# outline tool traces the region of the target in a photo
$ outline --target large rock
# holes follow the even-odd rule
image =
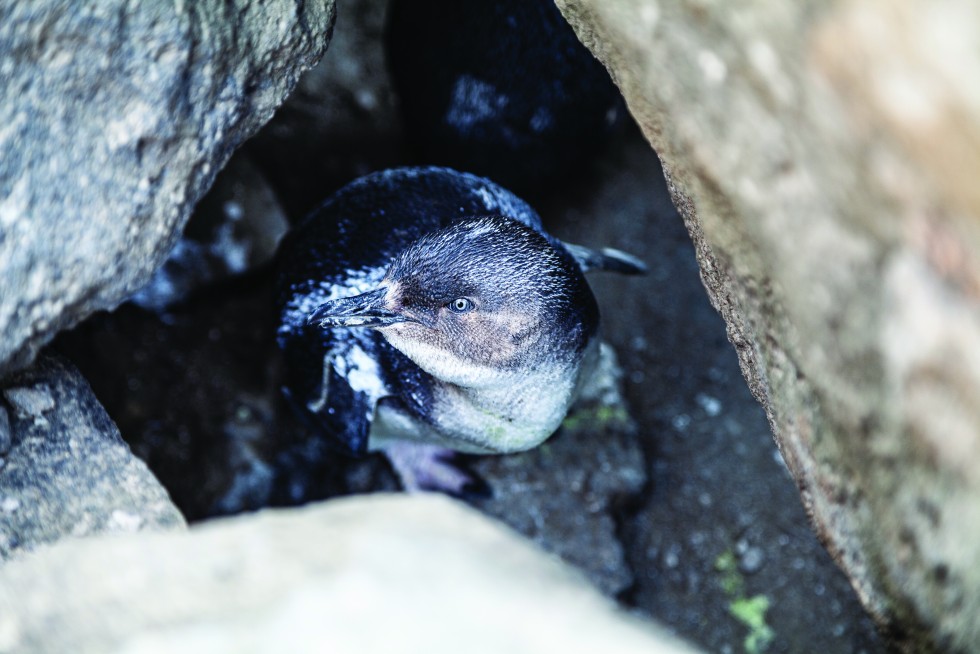
[[[268,120],[304,70],[318,59],[326,47],[334,16],[331,0],[254,2],[250,0],[167,3],[90,0],[78,3],[49,1],[5,4],[0,10],[0,152],[0,335],[0,375],[27,364],[40,346],[58,331],[100,308],[111,307],[144,284],[171,247],[190,212],[236,146]]]
[[[727,3],[660,3],[653,0],[558,0],[582,40],[606,64],[645,133],[662,158],[673,195],[696,246],[705,286],[724,319],[751,389],[765,407],[782,452],[801,489],[815,525],[872,614],[908,651],[965,650],[980,642],[980,398],[980,100],[980,8],[966,0],[874,2],[855,0],[813,6],[789,3],[745,8]]]
[[[142,462],[134,456],[80,374],[64,358],[43,356],[29,369],[11,377],[0,389],[0,490],[0,560],[70,536],[75,537],[103,533],[184,527],[184,520],[161,485]]]
[[[213,522],[183,534],[164,533],[66,543],[12,563],[0,570],[0,651],[35,652],[324,652],[512,652],[611,652],[678,653],[695,651],[656,626],[627,617],[587,585],[579,575],[538,551],[512,533],[443,496],[364,496],[291,511],[282,510]]]

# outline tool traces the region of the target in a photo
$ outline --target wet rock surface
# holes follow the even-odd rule
[[[79,372],[64,359],[46,355],[28,369],[3,381],[0,391],[0,561],[66,538],[110,532],[128,532],[147,529],[175,529],[186,523],[164,489],[141,460],[135,457]]]
[[[0,125],[0,235],[0,334],[0,375],[27,365],[40,347],[57,332],[99,309],[114,306],[143,285],[174,243],[187,217],[235,148],[268,120],[304,70],[315,62],[327,45],[334,8],[329,1],[213,2],[177,4],[88,1],[70,5],[52,1],[7,4],[0,8]]]
[[[145,653],[167,651],[214,653],[288,651],[299,652],[459,651],[462,643],[469,652],[597,652],[676,654],[697,651],[659,627],[625,615],[574,572],[496,523],[443,496],[356,497],[301,509],[223,520],[192,528],[189,533],[142,535],[138,538],[96,539],[65,544],[0,569],[0,650],[28,653],[57,651]]]

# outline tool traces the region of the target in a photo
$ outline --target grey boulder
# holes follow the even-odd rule
[[[876,620],[906,651],[967,651],[980,642],[980,316],[980,95],[980,12],[971,0],[790,3],[774,6],[644,0],[559,0],[558,4],[583,41],[609,69],[635,118],[663,161],[670,189],[694,242],[704,285],[723,318],[751,390],[764,406],[782,454],[798,484],[816,529]]]
[[[170,3],[93,0],[72,3],[43,0],[29,3],[3,3],[0,14],[0,222],[0,376],[27,365],[40,346],[93,311],[114,306],[145,284],[174,244],[188,216],[235,148],[267,121],[306,69],[317,61],[327,46],[334,16],[332,1],[249,0]]]
[[[185,533],[157,533],[65,543],[0,568],[0,651],[37,652],[265,652],[510,652],[597,652],[663,654],[696,651],[659,627],[625,615],[568,567],[530,546],[518,536],[456,502],[437,495],[376,495],[344,499],[296,510],[280,510],[210,522]]]
[[[32,367],[9,378],[0,389],[0,442],[0,479],[0,561],[68,537],[80,537],[98,533],[181,528],[185,521],[164,489],[146,467],[132,453],[80,374],[64,359],[45,354]]]

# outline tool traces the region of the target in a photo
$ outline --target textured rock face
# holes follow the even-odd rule
[[[504,529],[445,497],[431,496],[375,496],[337,501],[296,511],[279,511],[212,523],[185,534],[154,534],[66,543],[0,569],[0,651],[37,652],[270,652],[366,651],[455,652],[462,646],[472,652],[615,652],[676,653],[696,651],[653,626],[626,618],[574,573]]]
[[[326,47],[333,21],[333,4],[329,0],[254,2],[128,3],[120,0],[67,3],[53,1],[6,4],[0,11],[0,126],[0,280],[0,375],[23,366],[54,333],[97,309],[111,307],[143,284],[173,244],[190,211],[236,146],[269,119],[304,69],[314,63]]]
[[[80,374],[63,359],[45,356],[29,369],[9,378],[0,391],[0,560],[68,536],[182,527],[185,521],[161,485],[142,462],[134,456]]]
[[[980,164],[980,9],[965,0],[879,4],[863,1],[743,9],[727,4],[560,0],[558,4],[583,41],[607,65],[641,127],[662,158],[674,198],[694,239],[705,285],[726,323],[750,387],[765,407],[783,455],[798,482],[817,529],[854,584],[866,606],[907,650],[967,649],[980,635],[980,414]]]

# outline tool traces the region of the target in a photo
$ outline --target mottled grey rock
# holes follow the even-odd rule
[[[493,497],[472,502],[476,507],[508,524],[548,551],[553,552],[583,570],[595,586],[609,596],[616,596],[634,584],[633,574],[626,562],[615,515],[619,505],[634,498],[644,487],[647,480],[645,460],[637,438],[636,427],[631,419],[619,387],[620,370],[611,347],[603,343],[601,363],[583,399],[576,404],[564,421],[558,434],[538,448],[514,455],[479,457],[471,466],[493,489]]]
[[[70,536],[82,536],[105,532],[125,532],[146,529],[178,528],[184,525],[183,517],[171,502],[167,493],[142,462],[133,455],[79,373],[64,359],[49,355],[41,358],[30,368],[9,378],[0,389],[5,403],[11,407],[10,428],[11,445],[0,466],[0,560]],[[0,404],[0,413],[7,413]]]
[[[785,461],[796,479],[817,530],[875,618],[907,651],[968,650],[980,642],[980,389],[980,185],[980,95],[980,9],[969,0],[899,1],[884,6],[859,0],[760,7],[691,2],[559,0],[560,7],[581,38],[608,67],[639,124],[663,160],[671,192],[694,241],[704,284],[726,323],[750,389],[764,405]]]
[[[131,301],[147,309],[161,311],[175,303],[187,299],[190,293],[206,285],[245,272],[270,261],[288,227],[285,215],[274,193],[263,176],[243,152],[232,158],[216,179],[212,187],[195,209],[178,242],[161,267],[157,269],[149,283],[132,297]]]
[[[28,3],[5,3],[0,10],[0,188],[0,339],[0,375],[28,364],[38,348],[60,330],[98,309],[114,306],[144,284],[172,246],[191,210],[237,145],[265,123],[297,81],[300,72],[314,63],[325,49],[334,17],[331,0],[217,1],[168,4],[96,0],[72,3],[47,0]]]
[[[513,533],[440,495],[396,496],[377,495],[336,501],[297,510],[283,510],[212,522],[185,533],[146,534],[64,543],[0,568],[0,651],[35,652],[272,652],[493,652],[642,652],[646,654],[696,651],[656,625],[629,617],[593,590],[576,572],[528,545]]]

